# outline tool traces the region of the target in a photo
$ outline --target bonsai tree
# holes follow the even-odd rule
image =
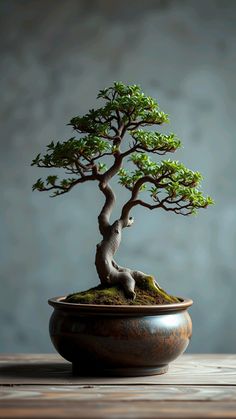
[[[78,139],[74,136],[63,142],[51,142],[47,147],[47,151],[45,155],[38,154],[31,164],[41,168],[63,169],[67,176],[61,179],[55,174],[47,176],[46,180],[38,179],[32,190],[49,191],[52,197],[57,197],[67,193],[73,188],[83,183],[96,182],[105,200],[104,204],[98,217],[98,225],[102,238],[101,242],[97,245],[95,263],[101,286],[96,289],[122,289],[126,299],[135,300],[137,288],[146,288],[148,292],[162,296],[165,302],[177,301],[174,297],[169,296],[156,282],[153,277],[142,272],[121,266],[114,260],[114,256],[121,243],[123,229],[132,226],[134,220],[132,213],[135,207],[141,206],[149,210],[162,210],[185,216],[195,214],[199,208],[205,208],[214,201],[209,197],[204,197],[198,188],[202,177],[200,173],[188,169],[181,163],[168,159],[160,161],[151,160],[151,156],[161,156],[174,152],[181,147],[181,143],[175,134],[164,134],[157,131],[148,131],[146,127],[158,126],[168,122],[168,115],[160,110],[158,103],[151,97],[145,95],[137,85],[126,85],[116,81],[112,86],[99,91],[97,98],[104,100],[104,106],[97,109],[91,109],[86,115],[73,117],[68,125],[72,126],[75,133],[79,134]],[[124,203],[119,218],[111,222],[111,216],[116,200],[115,194],[110,185],[110,180],[116,176],[119,183],[130,191],[129,199]],[[125,165],[129,160],[134,166],[133,170],[129,170]],[[110,164],[107,168],[104,160],[108,160],[110,156]],[[85,301],[81,299],[75,301]]]

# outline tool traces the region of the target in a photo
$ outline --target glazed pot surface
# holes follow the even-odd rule
[[[115,306],[87,305],[63,302],[63,296],[49,300],[49,304],[55,308],[51,317],[49,330],[52,342],[61,356],[73,363],[73,372],[83,375],[121,375],[132,376],[156,374],[166,372],[168,364],[184,352],[188,345],[192,331],[192,323],[187,310],[192,304],[192,300],[183,300],[179,303],[159,306]]]

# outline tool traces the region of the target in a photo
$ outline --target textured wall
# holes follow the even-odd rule
[[[163,109],[170,114],[172,123],[169,129],[176,132],[183,141],[186,148],[178,152],[178,158],[191,168],[202,171],[205,177],[203,187],[216,201],[216,206],[191,218],[136,209],[134,214],[136,221],[132,229],[124,232],[125,239],[117,257],[121,264],[156,274],[160,283],[170,292],[194,298],[195,303],[191,311],[194,325],[194,334],[190,350],[198,352],[236,352],[235,315],[235,295],[236,291],[235,270],[236,213],[235,178],[236,172],[235,111],[236,89],[235,80],[236,2],[228,0],[119,1],[31,0],[0,0],[1,52],[0,68],[1,166],[1,236],[0,351],[52,351],[47,329],[51,310],[47,305],[47,297],[84,289],[97,283],[94,262],[95,245],[99,239],[96,218],[103,201],[94,185],[83,186],[60,198],[51,199],[45,194],[31,192],[31,184],[44,171],[30,167],[31,158],[43,149],[50,139],[68,139],[72,132],[66,125],[70,117],[83,112],[95,105],[96,91],[115,80],[140,84],[147,93],[157,97]],[[120,204],[128,195],[123,189],[119,192]]]

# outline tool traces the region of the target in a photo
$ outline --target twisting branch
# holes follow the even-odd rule
[[[175,194],[173,191],[172,195],[168,190],[169,185],[175,180],[166,172],[157,178],[147,175],[142,177],[136,181],[132,188],[130,188],[131,192],[131,196],[129,200],[125,203],[122,209],[120,219],[123,224],[123,228],[130,226],[130,219],[134,220],[130,216],[130,212],[133,207],[140,205],[147,208],[151,210],[161,208],[167,211],[171,211],[177,214],[186,216],[192,213],[195,208],[203,208],[207,206],[207,202],[199,203],[192,203],[191,198],[186,195],[186,190],[184,189],[175,200],[174,198]],[[156,204],[151,204],[142,200],[137,198],[142,187],[145,183],[150,183],[154,185],[157,189],[164,190],[167,195],[163,199],[159,199],[157,195],[153,198]],[[194,181],[187,182],[183,181],[179,181],[179,185],[189,188],[194,187]],[[167,178],[171,182],[167,183],[160,183]]]
[[[123,160],[119,150],[118,148],[115,156],[114,161],[111,167],[102,175],[101,176],[104,183],[106,183],[118,173],[122,165],[122,160]]]
[[[123,224],[123,227],[128,227],[130,218],[129,215],[132,208],[137,205],[140,204],[149,208],[149,204],[145,205],[143,201],[137,199],[140,189],[141,188],[143,184],[148,183],[146,182],[153,183],[156,187],[158,183],[158,181],[150,176],[144,176],[138,180],[133,187],[130,199],[126,202],[122,209],[120,218]]]
[[[73,181],[68,182],[68,184],[64,186],[63,185],[59,185],[55,183],[52,186],[46,187],[42,182],[40,187],[40,179],[38,180],[39,184],[37,187],[37,182],[34,186],[36,187],[33,189],[36,189],[41,192],[44,191],[49,191],[54,190],[56,191],[54,195],[51,195],[51,197],[58,196],[64,194],[68,192],[75,186],[82,183],[87,182],[85,181],[96,180],[98,176],[94,175],[87,175]]]
[[[116,199],[115,195],[110,186],[108,183],[100,182],[99,185],[100,190],[101,190],[105,197],[105,203],[98,217],[99,226],[99,230],[102,236],[106,235],[107,230],[110,226],[109,220],[113,209],[115,204]]]

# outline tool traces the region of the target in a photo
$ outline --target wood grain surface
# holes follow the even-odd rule
[[[236,355],[184,355],[172,364],[167,374],[158,376],[121,378],[73,377],[71,373],[71,365],[56,355],[52,354],[36,355],[25,355],[0,355],[0,418],[49,418],[115,418],[236,418]]]

